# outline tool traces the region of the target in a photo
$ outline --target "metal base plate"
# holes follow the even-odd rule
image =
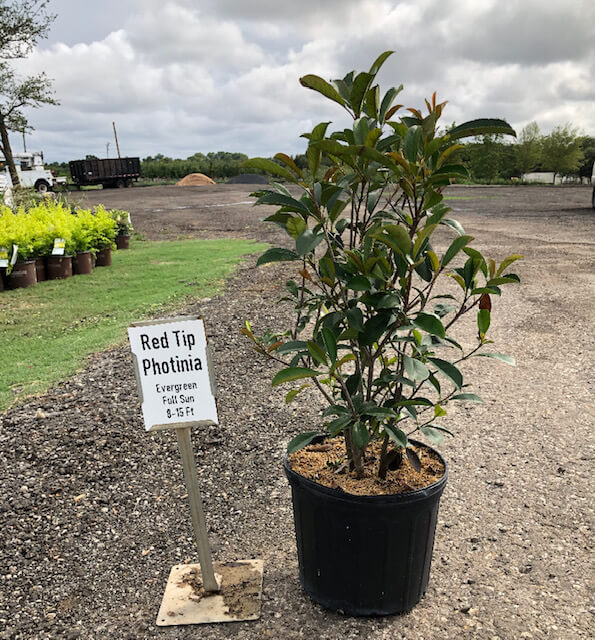
[[[171,570],[158,616],[156,624],[162,626],[255,620],[259,618],[261,602],[263,573],[263,561],[255,559],[220,563],[213,563],[214,572],[222,589],[218,592],[205,592],[202,586],[200,564],[175,565]]]

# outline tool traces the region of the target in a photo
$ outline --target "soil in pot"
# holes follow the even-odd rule
[[[356,495],[341,488],[341,480],[329,481],[336,486],[325,486],[320,483],[328,470],[337,477],[343,475],[348,485],[353,481],[347,469],[334,473],[343,464],[335,448],[321,450],[323,445],[309,445],[323,466],[308,463],[305,473],[317,476],[318,480],[308,478],[291,468],[301,466],[298,458],[308,458],[307,448],[290,456],[284,466],[292,489],[292,493],[300,578],[303,586],[312,599],[326,607],[353,615],[385,615],[408,611],[416,605],[427,590],[439,503],[447,478],[446,464],[438,453],[419,443],[414,443],[423,466],[428,464],[432,467],[425,479],[417,478],[415,471],[404,456],[399,471],[390,471],[385,482],[372,477],[364,495]],[[394,493],[386,493],[395,484],[401,487]],[[405,479],[394,479],[399,474]]]
[[[109,246],[98,251],[96,255],[96,261],[95,266],[99,267],[106,266],[111,266],[112,262],[111,261],[111,249]]]
[[[92,255],[90,251],[83,252],[77,253],[73,259],[73,272],[75,275],[90,274],[93,269],[93,264]]]
[[[125,249],[129,249],[130,245],[130,236],[128,235],[120,234],[116,236],[116,245],[118,250]]]
[[[45,281],[47,278],[45,265],[46,261],[44,257],[38,257],[35,261],[35,266],[36,272],[37,282]]]
[[[72,256],[48,256],[46,266],[46,275],[48,280],[59,279],[63,279],[71,277],[73,273],[72,270]]]
[[[34,259],[29,261],[17,261],[14,265],[11,272],[7,277],[8,288],[13,289],[27,287],[37,283],[37,279]]]

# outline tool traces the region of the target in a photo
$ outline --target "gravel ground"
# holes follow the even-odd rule
[[[238,329],[248,318],[258,327],[280,327],[288,311],[275,303],[288,266],[278,265],[255,269],[253,257],[241,266],[220,296],[188,305],[187,312],[203,315],[214,351],[221,426],[193,430],[193,438],[214,558],[223,561],[260,557],[266,564],[260,621],[189,627],[156,628],[155,621],[171,565],[197,560],[174,432],[144,433],[128,349],[124,346],[92,356],[82,373],[0,416],[0,639],[186,639],[408,639],[572,639],[592,637],[592,620],[593,430],[595,418],[591,371],[594,355],[595,221],[588,188],[450,188],[456,216],[482,247],[499,258],[514,252],[526,254],[517,271],[524,282],[495,302],[491,330],[497,349],[516,356],[517,368],[478,358],[468,370],[486,403],[452,413],[448,426],[459,435],[440,448],[450,465],[450,479],[442,499],[429,591],[414,611],[399,617],[368,619],[347,618],[314,605],[301,591],[298,578],[289,489],[280,467],[285,444],[298,430],[316,422],[316,402],[301,407],[284,405],[284,390],[270,389],[271,365],[256,358]],[[131,209],[136,229],[148,237],[245,235],[262,238],[257,222],[266,212],[247,206],[249,185],[193,188],[158,187],[80,194],[89,201]]]

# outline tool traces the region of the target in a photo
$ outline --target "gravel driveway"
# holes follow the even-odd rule
[[[526,255],[517,270],[524,284],[506,289],[503,299],[494,301],[491,330],[497,349],[516,357],[517,368],[478,358],[468,369],[485,404],[453,411],[446,425],[459,435],[440,448],[450,465],[450,477],[441,505],[429,591],[418,607],[404,616],[372,619],[347,618],[312,604],[299,587],[289,490],[280,466],[286,443],[298,430],[316,423],[316,401],[301,407],[284,404],[285,389],[270,389],[271,366],[256,357],[239,330],[246,318],[259,328],[280,327],[288,310],[276,303],[290,266],[276,265],[255,269],[253,256],[240,266],[220,296],[189,305],[186,312],[203,315],[214,351],[221,426],[194,430],[193,438],[214,558],[223,561],[259,557],[266,563],[261,618],[255,622],[187,627],[156,628],[155,621],[171,565],[197,560],[174,432],[144,433],[127,344],[91,357],[82,373],[0,416],[0,639],[243,639],[314,640],[575,639],[592,637],[593,621],[593,433],[595,413],[593,386],[595,291],[595,219],[588,187],[452,187],[448,192],[456,216],[482,249],[500,259],[516,251]],[[147,238],[247,236],[274,242],[276,232],[259,227],[258,219],[270,212],[247,206],[249,185],[207,187],[161,187],[85,192],[81,199],[132,210],[134,226]]]

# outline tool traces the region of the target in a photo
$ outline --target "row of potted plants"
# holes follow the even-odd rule
[[[117,210],[109,211],[99,204],[94,210],[77,208],[73,209],[62,203],[46,200],[28,208],[21,206],[16,211],[6,206],[0,206],[0,276],[4,277],[9,288],[25,287],[47,279],[65,278],[75,274],[90,273],[94,266],[108,266],[111,262],[111,249],[116,248],[128,248],[130,232],[132,228],[128,212]],[[2,280],[0,288],[5,288]]]

